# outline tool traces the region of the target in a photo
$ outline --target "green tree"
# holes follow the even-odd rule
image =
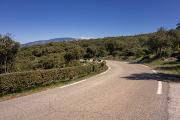
[[[117,52],[122,50],[122,46],[121,43],[116,40],[111,40],[109,41],[105,44],[106,48],[109,53],[109,55],[111,55],[115,56],[117,54],[115,53],[119,53]]]
[[[171,30],[167,32],[169,33],[168,34],[172,42],[172,46],[171,46],[174,51],[178,50],[180,46],[180,31],[178,30]]]
[[[90,46],[88,47],[87,47],[86,51],[85,58],[92,58],[96,56],[97,52],[97,47],[95,46]]]
[[[11,72],[13,70],[15,63],[16,56],[20,46],[19,43],[16,42],[12,40],[12,38],[8,35],[0,35],[0,73],[4,73]]]
[[[177,23],[176,27],[177,25],[176,29],[179,30],[180,30],[180,23]]]
[[[75,48],[70,51],[73,53],[73,57],[76,61],[77,60],[84,56],[84,49],[82,49],[82,48],[78,46],[78,47]]]
[[[98,48],[97,53],[97,57],[103,57],[107,56],[107,52],[105,47],[102,46]]]
[[[164,52],[165,52],[171,47],[172,43],[172,42],[169,37],[169,35],[168,35],[166,30],[164,28],[160,28],[159,30],[150,37],[147,43],[148,46],[151,51],[156,53],[157,56],[162,56]]]
[[[75,59],[75,58],[72,52],[67,52],[66,54],[65,52],[64,58],[66,62],[67,63],[68,63],[73,60]]]

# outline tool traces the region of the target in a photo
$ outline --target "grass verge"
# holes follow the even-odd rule
[[[172,61],[164,61],[160,59],[159,59],[157,60],[156,60],[150,63],[146,63],[146,65],[153,67],[155,69],[161,71],[159,72],[175,75],[180,75],[180,62]]]

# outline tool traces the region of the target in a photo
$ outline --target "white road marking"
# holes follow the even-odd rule
[[[150,67],[142,64],[142,66],[149,68]]]
[[[64,88],[78,84],[87,80],[88,79],[85,79],[74,83],[63,86],[59,87],[60,88]],[[104,72],[99,74],[99,75],[97,76],[102,75],[108,72],[111,68],[108,66],[108,70],[107,70]]]
[[[112,67],[108,66],[108,70],[105,71],[105,72],[98,74],[101,75],[102,75],[108,72],[111,68]]]
[[[77,82],[67,85],[60,87],[58,88],[63,88],[68,87],[73,85],[78,84],[87,80],[88,79],[83,79],[85,80],[80,80],[82,81]]]
[[[156,70],[152,70],[153,73],[157,73],[157,71]]]
[[[130,62],[125,62],[123,63],[128,64]]]
[[[162,82],[160,81],[158,81],[158,86],[156,94],[162,94]]]
[[[158,85],[156,94],[162,94],[162,82],[160,81],[158,81]],[[152,70],[152,72],[157,74],[157,71],[156,70]]]

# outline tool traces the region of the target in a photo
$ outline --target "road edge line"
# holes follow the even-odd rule
[[[152,70],[153,73],[157,73],[157,71],[156,70]]]
[[[158,81],[158,84],[156,94],[158,95],[162,94],[162,81]],[[158,72],[156,70],[152,70],[153,73],[157,74]]]
[[[158,86],[156,94],[158,94],[158,95],[162,94],[162,81],[158,81]]]
[[[60,89],[72,86],[83,82],[87,80],[89,78],[82,80],[81,80],[77,82],[75,82],[71,84],[66,85],[59,87]],[[95,75],[96,76],[102,75],[108,72],[111,68],[111,67],[107,65],[108,67],[109,68],[105,71],[99,74]],[[93,75],[92,77],[94,77]]]
[[[149,66],[142,64],[141,65],[147,68],[151,68]]]

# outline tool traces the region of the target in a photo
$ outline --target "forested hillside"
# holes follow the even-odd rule
[[[170,57],[174,57],[175,59],[180,60],[180,31],[178,30],[179,26],[177,26],[177,29],[169,30],[162,28],[158,29],[158,31],[153,33],[131,36],[126,36],[103,38],[99,39],[85,40],[74,41],[64,42],[54,42],[46,44],[41,45],[37,45],[19,48],[18,43],[14,42],[7,36],[1,36],[1,42],[3,42],[0,49],[1,61],[1,73],[16,71],[24,71],[41,69],[62,68],[72,66],[77,66],[81,64],[80,59],[99,58],[112,58],[114,57],[125,60],[139,60],[139,62],[151,62],[156,59],[165,59]]]

